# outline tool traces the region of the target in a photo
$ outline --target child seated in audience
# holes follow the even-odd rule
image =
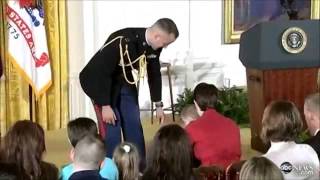
[[[280,170],[273,162],[266,158],[262,156],[263,157],[254,157],[246,161],[242,167],[240,172],[240,176],[239,180],[283,180],[283,176]]]
[[[99,171],[102,162],[104,161],[106,152],[105,153],[105,148],[104,144],[101,139],[97,138],[99,137],[97,136],[88,135],[84,137],[76,144],[76,146],[74,149],[71,154],[71,157],[73,161],[73,172],[69,179],[70,180],[107,180],[107,179],[100,176]]]
[[[183,123],[183,127],[185,127],[190,123],[200,117],[199,116],[199,115],[196,108],[194,104],[190,104],[188,105],[182,109],[181,114],[180,112],[180,117]],[[201,165],[201,161],[195,157],[194,152],[193,154],[192,152],[193,160],[193,167],[199,167]],[[191,151],[193,152],[193,150]]]
[[[183,108],[180,114],[180,117],[184,124],[184,126],[186,126],[191,122],[197,119],[198,117],[199,119],[199,116],[197,112],[196,108],[194,104],[190,104]]]
[[[214,85],[205,83],[200,83],[195,87],[193,97],[194,95],[194,103],[198,113],[200,117],[188,124],[185,128],[190,138],[194,153],[195,158],[201,161],[201,165],[205,166],[216,165],[226,168],[230,164],[235,161],[240,160],[241,154],[240,130],[236,123],[232,120],[224,116],[215,110],[215,106],[217,102],[218,96],[218,89]]]
[[[67,126],[67,131],[69,140],[73,148],[74,148],[79,140],[85,136],[88,135],[98,136],[98,132],[96,124],[93,120],[88,118],[81,117],[76,119],[69,122]],[[118,170],[115,164],[111,159],[106,157],[102,166],[100,170],[100,174],[101,176],[110,180],[118,180]],[[68,180],[73,170],[73,164],[68,164],[68,165],[64,167],[61,171],[60,178],[62,180]]]
[[[118,168],[119,174],[119,180],[138,180],[139,178],[139,154],[137,149],[133,144],[125,142],[123,142],[116,147],[114,152],[113,155],[113,159]]]
[[[190,142],[187,134],[183,128],[176,124],[170,124],[160,128],[154,137],[153,141],[150,148],[148,152],[147,161],[147,166],[145,171],[142,177],[142,180],[189,180],[194,179],[192,169],[192,150]]]
[[[288,101],[274,101],[269,104],[265,109],[263,114],[262,123],[261,138],[266,143],[271,143],[271,146],[267,152],[264,156],[272,161],[282,172],[284,176],[284,179],[292,180],[293,179],[297,180],[302,179],[310,179],[319,180],[319,161],[316,153],[313,148],[309,145],[305,144],[296,144],[295,141],[297,138],[303,127],[303,123],[301,119],[300,114],[296,106],[292,102]]]

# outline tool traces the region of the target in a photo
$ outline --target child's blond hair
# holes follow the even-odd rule
[[[113,155],[113,159],[118,168],[119,174],[119,180],[138,180],[139,176],[139,163],[140,159],[139,157],[139,153],[136,147],[132,144],[127,142],[123,142],[115,148]]]
[[[194,104],[189,104],[191,105],[188,105],[182,109],[180,116],[181,120],[183,121],[185,125],[189,124],[190,122],[198,118],[199,116],[197,112],[197,110]]]

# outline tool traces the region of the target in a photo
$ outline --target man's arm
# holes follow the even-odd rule
[[[96,104],[100,106],[109,105],[111,104],[111,98],[112,80],[113,82],[112,76],[116,68],[119,61],[119,40],[117,40],[100,50],[93,56],[89,62],[81,72],[80,75],[80,82],[82,87],[85,92],[94,102]]]
[[[161,49],[157,51],[156,56],[156,58],[148,59],[147,60],[147,65],[148,81],[150,93],[151,98],[152,102],[156,102],[161,101],[162,95],[162,80],[161,76],[159,56],[160,56]]]
[[[111,95],[113,80],[113,74],[115,71],[119,62],[119,46],[120,40],[117,40],[112,43],[99,50],[89,62],[80,74],[80,82],[82,87],[85,92],[94,102],[96,104],[102,107],[101,111],[102,115],[102,119],[104,122],[114,124],[116,119],[113,111],[110,105],[111,103]]]
[[[161,124],[164,120],[164,118],[163,105],[161,101],[162,89],[162,81],[160,67],[161,69],[160,64],[159,57],[162,49],[160,49],[156,51],[156,58],[150,59],[147,60],[148,64],[147,65],[148,81],[150,93],[151,98],[152,102],[155,102],[156,108],[156,117],[159,118]]]

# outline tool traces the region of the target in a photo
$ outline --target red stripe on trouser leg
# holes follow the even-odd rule
[[[101,106],[99,106],[95,104],[93,104],[97,119],[98,123],[98,127],[100,136],[104,139],[106,135],[105,123],[102,119],[102,110]]]

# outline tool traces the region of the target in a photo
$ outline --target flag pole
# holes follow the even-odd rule
[[[30,121],[34,121],[33,114],[33,91],[31,85],[29,85],[29,109]]]

